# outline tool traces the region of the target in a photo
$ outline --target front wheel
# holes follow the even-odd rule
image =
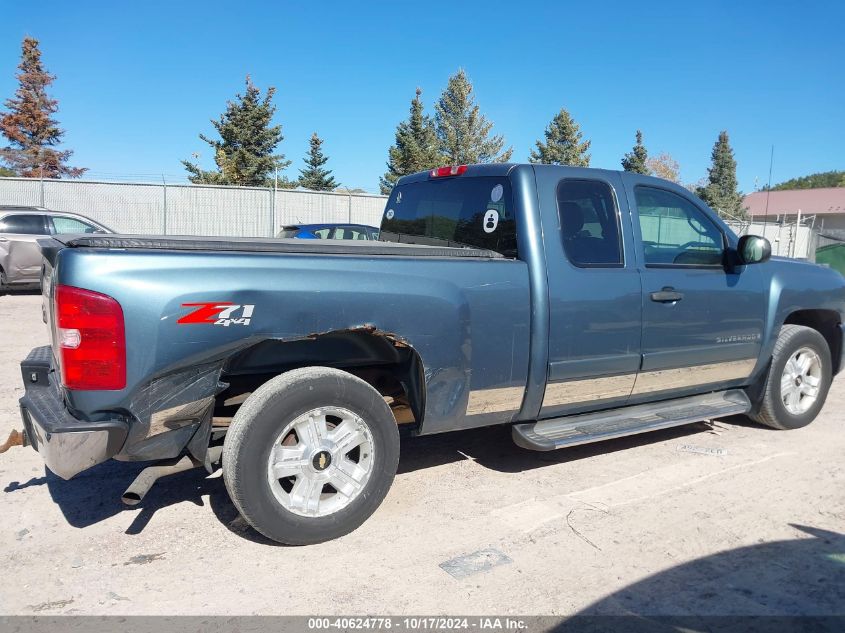
[[[759,412],[752,416],[756,421],[779,430],[797,429],[806,426],[815,419],[824,404],[832,379],[832,366],[830,350],[824,337],[814,329],[796,325],[784,325],[775,344],[771,366],[767,377]]]
[[[288,372],[268,381],[247,398],[234,417],[224,443],[223,476],[230,497],[244,518],[258,531],[272,540],[291,545],[312,544],[336,538],[355,530],[377,509],[392,483],[398,465],[399,437],[395,419],[381,395],[367,383],[343,371],[321,367],[309,367]]]

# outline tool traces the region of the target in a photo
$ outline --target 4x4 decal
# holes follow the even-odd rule
[[[254,311],[254,304],[236,304],[229,302],[198,302],[181,304],[181,308],[196,308],[179,319],[176,324],[206,324],[221,325],[227,327],[231,325],[249,325]]]

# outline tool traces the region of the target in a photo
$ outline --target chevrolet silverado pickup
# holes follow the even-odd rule
[[[772,258],[765,238],[735,235],[711,209],[679,185],[638,174],[548,165],[500,164],[445,167],[401,178],[385,203],[380,240],[359,242],[112,235],[57,236],[42,241],[44,312],[52,345],[34,349],[23,363],[22,443],[34,446],[54,473],[66,479],[107,459],[155,461],[123,495],[128,503],[138,502],[158,476],[193,466],[220,467],[230,497],[246,521],[270,539],[289,544],[314,544],[355,530],[376,510],[394,480],[401,438],[494,425],[510,425],[517,446],[543,451],[742,413],[776,430],[807,426],[822,408],[834,375],[842,369],[845,280],[838,272],[806,262]]]

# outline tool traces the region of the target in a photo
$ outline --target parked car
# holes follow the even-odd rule
[[[32,207],[0,206],[0,292],[16,287],[25,287],[39,284],[41,269],[41,255],[36,240],[52,235],[87,233],[111,233],[112,231],[100,224],[86,217],[74,214],[53,212],[43,208]]]
[[[276,236],[278,238],[321,239],[366,240],[379,240],[379,228],[358,224],[304,224],[283,226]]]
[[[777,430],[807,426],[823,407],[833,376],[842,369],[845,279],[836,271],[809,263],[773,258],[766,238],[736,235],[710,208],[680,185],[640,174],[558,166],[493,164],[449,167],[401,178],[387,200],[380,234],[383,242],[110,236],[56,236],[42,245],[47,282],[44,289],[52,347],[36,348],[21,365],[26,391],[20,402],[26,440],[38,450],[51,470],[66,479],[106,459],[171,461],[144,471],[123,497],[127,503],[138,503],[158,475],[200,465],[211,471],[222,463],[223,479],[236,508],[253,527],[271,539],[290,544],[316,543],[351,532],[376,510],[390,487],[398,464],[400,438],[502,424],[511,426],[514,441],[524,448],[543,451],[742,413]]]

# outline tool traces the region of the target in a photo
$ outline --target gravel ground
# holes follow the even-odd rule
[[[159,482],[140,506],[125,510],[118,498],[142,466],[108,462],[65,482],[46,471],[34,450],[15,448],[0,458],[0,614],[548,614],[600,613],[693,614],[845,614],[845,436],[843,430],[845,379],[836,380],[822,415],[809,428],[788,432],[771,431],[736,418],[549,453],[535,453],[515,447],[505,427],[408,440],[403,444],[399,475],[381,509],[355,533],[323,545],[295,548],[273,545],[245,525],[228,499],[221,476],[192,471]],[[0,435],[20,426],[16,403],[22,391],[18,364],[31,347],[48,343],[37,294],[0,296]]]

